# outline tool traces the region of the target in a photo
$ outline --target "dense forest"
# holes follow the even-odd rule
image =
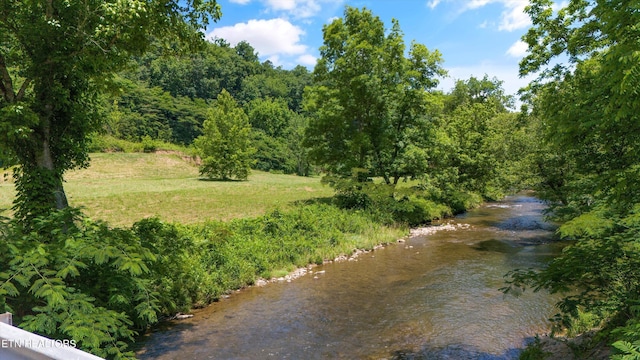
[[[291,70],[276,68],[269,62],[261,63],[255,50],[246,41],[232,47],[221,39],[214,43],[206,42],[202,50],[195,53],[176,55],[173,51],[157,46],[129,64],[128,69],[118,75],[116,91],[104,95],[102,100],[105,122],[97,134],[137,142],[149,139],[189,146],[202,134],[208,110],[222,92],[226,91],[248,117],[251,127],[251,138],[253,146],[257,150],[252,158],[252,168],[267,171],[277,171],[309,175],[310,167],[301,143],[307,119],[302,102],[304,88],[310,84],[311,75],[305,67],[298,66]],[[109,150],[118,151],[117,145],[98,141],[94,145],[93,150],[105,151]]]
[[[557,12],[550,1],[534,0],[526,9],[535,24],[523,38],[529,44],[529,55],[521,62],[521,74],[540,74],[523,93],[523,109],[516,111],[513,97],[505,94],[501,81],[488,75],[459,80],[448,93],[436,89],[445,74],[443,54],[420,43],[405,44],[399,22],[387,26],[369,10],[346,7],[343,17],[325,26],[321,56],[312,72],[301,66],[287,70],[262,61],[248,42],[202,41],[201,30],[223,14],[215,1],[168,1],[173,7],[146,3],[144,11],[119,1],[43,2],[33,0],[0,4],[0,127],[1,164],[12,168],[17,193],[11,218],[2,221],[0,249],[0,309],[15,313],[24,328],[56,338],[75,338],[82,348],[105,357],[124,358],[133,356],[127,347],[137,334],[168,314],[214,300],[226,289],[242,286],[267,273],[266,263],[322,261],[315,253],[288,253],[276,258],[257,257],[261,266],[244,264],[237,252],[261,251],[257,241],[253,250],[233,248],[233,239],[278,236],[296,242],[295,236],[307,237],[314,216],[277,213],[233,224],[213,223],[197,228],[142,219],[130,229],[119,229],[87,218],[68,204],[63,186],[66,171],[87,166],[90,152],[125,151],[132,142],[148,153],[168,145],[199,159],[203,178],[247,180],[251,169],[302,176],[319,176],[336,191],[330,207],[309,207],[325,220],[334,219],[329,232],[315,236],[335,243],[350,226],[366,229],[365,223],[419,225],[522,189],[535,189],[539,197],[550,204],[549,216],[561,224],[558,235],[572,244],[544,270],[516,270],[508,276],[507,292],[531,288],[565,294],[555,325],[568,329],[587,314],[607,344],[614,344],[619,358],[631,359],[640,357],[639,240],[640,103],[638,93],[640,73],[640,13],[633,1],[573,1]]]

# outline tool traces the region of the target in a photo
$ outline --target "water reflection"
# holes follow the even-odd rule
[[[195,317],[178,323],[168,329],[151,334],[139,356],[144,359],[355,359],[514,359],[527,338],[546,331],[554,300],[545,294],[527,292],[520,298],[507,297],[497,290],[504,285],[503,275],[512,269],[539,266],[557,252],[553,245],[544,243],[551,235],[551,228],[542,219],[543,204],[532,198],[522,196],[482,207],[452,221],[470,225],[454,231],[440,231],[431,235],[414,237],[407,241],[361,257],[358,261],[332,264],[314,269],[315,275],[308,275],[290,283],[281,283],[247,289],[196,313]]]

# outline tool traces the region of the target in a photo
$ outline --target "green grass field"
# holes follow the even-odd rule
[[[210,219],[221,220],[258,216],[276,208],[285,210],[291,207],[298,201],[332,196],[333,191],[330,187],[322,185],[318,177],[302,177],[253,171],[247,181],[232,181],[226,182],[201,180],[196,165],[176,154],[114,153],[92,153],[90,168],[69,172],[65,178],[65,188],[70,204],[75,207],[82,207],[87,215],[94,219],[104,220],[115,226],[128,226],[140,219],[155,216],[167,221],[185,223],[199,223]],[[9,176],[0,183],[0,209],[10,208],[14,195],[13,185]]]

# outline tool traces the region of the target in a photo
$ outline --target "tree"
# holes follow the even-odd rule
[[[540,150],[536,160],[541,180],[541,194],[554,205],[554,214],[561,216],[560,236],[575,240],[542,271],[518,271],[511,275],[511,286],[530,286],[555,292],[570,292],[560,303],[562,325],[571,324],[567,320],[578,315],[580,311],[587,311],[609,321],[608,328],[622,327],[612,331],[613,339],[626,341],[614,344],[625,353],[637,352],[640,324],[638,313],[640,276],[637,260],[640,256],[638,240],[640,233],[640,136],[640,33],[637,25],[640,21],[637,1],[620,0],[610,1],[573,0],[556,12],[550,0],[535,0],[526,8],[534,25],[523,38],[529,44],[529,53],[520,64],[521,75],[539,73],[539,78],[530,84],[526,98],[534,106],[530,114],[540,122]]]
[[[223,90],[219,95],[214,106],[209,112],[208,116],[203,125],[203,135],[195,140],[194,144],[201,154],[203,163],[200,169],[200,174],[211,179],[218,179],[227,180],[231,178],[246,180],[250,171],[250,167],[252,162],[251,157],[255,151],[251,146],[250,142],[251,128],[248,118],[243,109],[238,106],[236,102],[227,91]]]
[[[417,175],[403,168],[403,158],[411,148],[410,132],[426,127],[427,92],[439,83],[434,77],[445,75],[445,71],[440,66],[442,60],[439,51],[430,52],[424,45],[413,43],[406,58],[402,31],[396,19],[386,35],[383,22],[368,10],[347,7],[343,17],[323,27],[324,44],[320,49],[321,56],[313,72],[313,84],[305,94],[306,109],[313,115],[310,120],[305,142],[310,148],[310,158],[330,172],[342,176],[349,176],[354,168],[367,169],[369,176],[381,176],[387,184],[396,183],[401,177]]]
[[[512,102],[511,96],[505,96],[502,87],[502,82],[497,79],[489,79],[486,75],[481,80],[471,76],[468,80],[458,80],[452,92],[445,97],[443,113],[434,121],[440,135],[436,137],[438,143],[430,146],[437,149],[437,156],[433,156],[431,176],[439,188],[444,189],[449,188],[453,191],[470,191],[482,195],[486,198],[498,198],[502,196],[503,188],[508,186],[507,181],[502,181],[506,175],[508,164],[514,162],[509,156],[512,150],[507,143],[515,147],[524,140],[513,137],[519,130],[518,122],[514,121],[515,114],[507,114]]]
[[[270,99],[272,98],[262,99],[259,98],[252,101],[249,105],[249,117],[251,124],[254,129],[259,129],[263,131],[268,135],[274,137],[282,137],[284,133],[295,113],[289,109],[285,100],[281,98],[279,99]]]
[[[304,139],[305,131],[308,125],[308,120],[305,116],[296,114],[291,120],[289,126],[287,134],[287,142],[291,155],[295,160],[296,168],[295,173],[300,176],[309,176],[312,170],[308,159],[308,151],[304,144]]]
[[[601,200],[623,215],[632,210],[640,195],[640,188],[637,181],[640,152],[640,96],[640,35],[635,26],[640,20],[637,3],[633,1],[572,1],[565,7],[554,13],[551,1],[536,0],[527,9],[535,25],[523,38],[529,45],[529,53],[520,64],[520,72],[524,75],[538,72],[540,77],[529,86],[529,96],[534,106],[533,115],[543,121],[542,140],[546,146],[571,158],[573,177],[582,184],[565,184],[563,188],[574,201],[564,199],[565,203],[581,209],[577,212],[587,211]],[[555,66],[546,65],[555,61]]]
[[[61,209],[68,206],[63,187],[63,176],[66,170],[87,165],[88,134],[97,129],[101,121],[96,110],[97,96],[110,82],[114,73],[126,66],[131,56],[143,54],[155,38],[166,42],[187,44],[193,48],[203,42],[201,30],[206,27],[211,17],[216,20],[222,15],[215,0],[157,1],[119,0],[24,0],[20,1],[8,0],[0,2],[0,96],[0,133],[3,152],[14,158],[20,166],[15,173],[17,194],[15,202],[15,216],[26,221],[55,209]]]

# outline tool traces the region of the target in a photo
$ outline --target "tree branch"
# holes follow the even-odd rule
[[[23,100],[26,90],[31,83],[32,79],[26,79],[23,83],[15,98],[16,103]]]
[[[15,94],[13,88],[13,83],[10,75],[8,71],[6,66],[6,62],[4,56],[0,53],[0,81],[2,93],[4,98],[7,102],[12,103],[15,101]]]

